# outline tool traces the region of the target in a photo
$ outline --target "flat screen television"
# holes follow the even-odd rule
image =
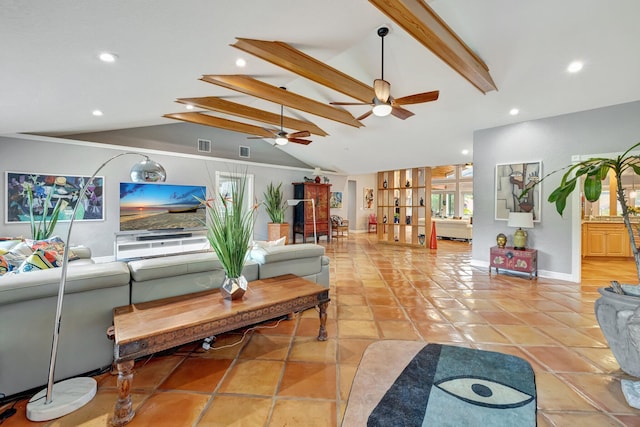
[[[155,231],[168,232],[184,230],[195,230],[205,228],[206,213],[205,208],[196,198],[206,199],[206,186],[192,185],[179,185],[159,183],[120,183],[120,231]]]

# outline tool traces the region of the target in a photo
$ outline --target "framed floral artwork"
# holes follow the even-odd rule
[[[49,220],[59,200],[65,206],[58,212],[58,221],[69,221],[78,200],[80,191],[91,176],[58,175],[45,173],[23,172],[6,172],[6,184],[5,223],[13,223],[30,222],[30,212],[28,192],[32,192],[33,200],[32,204],[34,217],[39,220],[45,214]],[[87,189],[87,193],[76,213],[76,221],[101,221],[105,220],[104,201],[104,177],[96,177]]]

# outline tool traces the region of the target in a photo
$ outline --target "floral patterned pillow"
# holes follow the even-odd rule
[[[26,239],[25,242],[34,252],[39,249],[41,249],[46,252],[54,252],[59,256],[57,256],[59,263],[62,263],[63,256],[65,247],[65,243],[61,238],[57,236],[53,236],[48,239],[42,240],[36,240]],[[69,260],[72,260],[78,258],[70,249],[69,254]]]
[[[52,268],[57,267],[60,265],[57,258],[57,254],[53,251],[45,251],[41,249],[37,249],[34,253],[25,260],[19,268],[18,272],[22,273],[26,272],[49,269]]]

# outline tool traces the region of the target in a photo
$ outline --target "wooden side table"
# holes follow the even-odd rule
[[[525,273],[529,273],[529,279],[533,279],[534,274],[537,278],[537,250],[528,248],[521,250],[517,250],[512,247],[499,248],[498,246],[495,246],[490,249],[490,273],[492,268],[496,268],[496,273],[499,273],[499,269],[507,270]]]

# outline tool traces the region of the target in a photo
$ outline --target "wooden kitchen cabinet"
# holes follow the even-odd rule
[[[620,222],[584,222],[583,229],[583,256],[604,257],[628,257],[632,256],[628,233],[624,224]]]

